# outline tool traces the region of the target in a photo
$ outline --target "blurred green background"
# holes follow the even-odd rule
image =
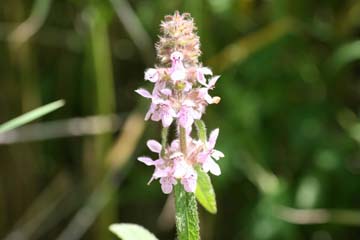
[[[218,214],[213,216],[200,207],[202,239],[317,240],[360,239],[360,233],[360,107],[360,0],[185,0],[88,0],[3,0],[0,9],[0,122],[4,122],[25,112],[58,99],[64,99],[67,103],[64,107],[33,123],[0,136],[0,238],[9,240],[38,239],[72,240],[79,239],[115,239],[106,227],[113,222],[131,222],[143,225],[162,239],[175,239],[172,201],[162,194],[158,182],[147,185],[153,170],[136,161],[137,155],[148,154],[145,143],[148,138],[160,139],[160,123],[143,122],[143,116],[149,103],[133,92],[140,86],[151,87],[143,81],[143,71],[156,63],[154,47],[162,18],[176,10],[191,13],[198,27],[203,52],[202,61],[221,77],[213,94],[221,96],[221,104],[209,106],[204,119],[210,129],[221,127],[217,148],[225,153],[225,158],[220,161],[222,176],[212,178],[217,196]]]

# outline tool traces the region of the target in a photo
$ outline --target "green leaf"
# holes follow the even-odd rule
[[[161,143],[162,147],[161,152],[161,156],[164,156],[165,154],[165,150],[167,142],[168,132],[168,127],[164,128],[162,128],[161,135]]]
[[[176,224],[177,230],[178,240],[196,240],[200,239],[199,228],[199,220],[198,216],[196,199],[194,193],[189,193],[185,191],[182,185],[178,183],[175,186],[175,196],[176,218]]]
[[[196,169],[198,175],[197,184],[195,195],[200,204],[209,212],[213,214],[217,214],[217,209],[215,192],[212,185],[211,180],[208,174],[201,170],[198,166]]]
[[[213,214],[217,213],[217,209],[216,202],[215,192],[212,185],[211,180],[208,174],[202,171],[200,167],[196,167],[196,170],[198,174],[197,186],[195,194],[197,199],[202,206],[208,211]],[[206,127],[205,123],[201,120],[195,120],[195,123],[199,139],[203,142],[205,143],[207,140]]]
[[[122,223],[120,224],[113,224],[109,226],[109,230],[121,239],[124,240],[140,240],[138,239],[145,240],[159,240],[153,234],[143,227],[139,225],[135,224],[127,223]]]
[[[205,121],[199,120],[195,120],[196,130],[197,128],[198,137],[202,142],[206,142],[207,141],[206,126],[204,122]]]
[[[64,106],[65,102],[64,100],[60,100],[53,102],[43,106],[35,109],[11,120],[0,125],[0,133],[2,133],[13,129],[21,126],[45,115],[56,110],[61,107]]]

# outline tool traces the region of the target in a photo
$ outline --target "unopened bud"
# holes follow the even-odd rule
[[[212,98],[212,100],[214,104],[218,104],[221,100],[222,99],[218,96],[216,96]]]

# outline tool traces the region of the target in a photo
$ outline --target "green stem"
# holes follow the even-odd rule
[[[175,197],[176,219],[176,224],[178,239],[181,240],[196,240],[200,239],[199,220],[196,198],[194,193],[190,193],[185,191],[183,186],[178,182],[175,186]],[[182,153],[186,156],[186,131],[183,127],[179,127],[179,131],[180,149]]]
[[[195,125],[197,130],[198,136],[198,137],[202,142],[206,142],[207,140],[206,127],[204,121],[200,120],[195,120]]]
[[[176,224],[178,240],[200,240],[199,220],[196,199],[194,193],[190,193],[185,191],[182,185],[178,183],[175,187],[175,197],[176,219]]]
[[[161,152],[161,156],[163,157],[165,153],[166,144],[167,144],[168,131],[168,127],[164,128],[166,127],[162,128],[161,135],[161,143],[162,147]]]
[[[186,141],[186,132],[185,128],[179,127],[179,133],[180,145],[180,149],[182,153],[183,153],[185,157],[186,155],[187,149],[186,144],[187,146]]]

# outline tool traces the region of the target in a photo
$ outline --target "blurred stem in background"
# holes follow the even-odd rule
[[[108,36],[108,22],[110,20],[106,14],[107,7],[100,1],[94,1],[88,7],[85,12],[87,21],[89,28],[89,34],[91,47],[91,51],[94,73],[96,99],[95,106],[95,114],[110,114],[115,112],[115,93],[113,71],[113,67],[109,37]],[[95,148],[94,156],[90,158],[84,158],[85,164],[85,171],[91,186],[95,186],[100,183],[105,173],[105,154],[109,147],[112,139],[110,134],[104,134],[95,137]],[[108,228],[109,224],[115,221],[116,217],[115,205],[108,201],[107,205],[98,218],[99,224],[95,226],[97,227],[94,239],[109,239]]]
[[[11,161],[7,161],[5,168],[14,169],[11,174],[20,176],[17,181],[13,181],[13,186],[5,191],[11,201],[7,202],[8,212],[15,218],[10,220],[14,222],[22,213],[27,205],[28,206],[36,194],[36,185],[37,180],[36,176],[38,169],[36,163],[42,161],[42,146],[37,145],[13,146],[9,149]],[[32,109],[41,105],[41,97],[37,62],[33,53],[31,42],[28,37],[25,41],[9,41],[8,43],[10,62],[11,60],[11,76],[16,82],[16,92],[13,97],[22,100],[15,102],[9,101],[9,105],[13,105],[17,110],[18,114]],[[20,0],[15,0],[10,3],[14,10],[8,14],[10,18],[18,22],[23,22],[28,13],[24,2]],[[35,16],[35,6],[30,14]],[[21,24],[13,30],[15,32],[20,28]],[[19,35],[13,35],[13,39]],[[20,108],[17,107],[20,101]],[[10,180],[13,176],[8,176]],[[39,9],[39,3],[36,8]]]

